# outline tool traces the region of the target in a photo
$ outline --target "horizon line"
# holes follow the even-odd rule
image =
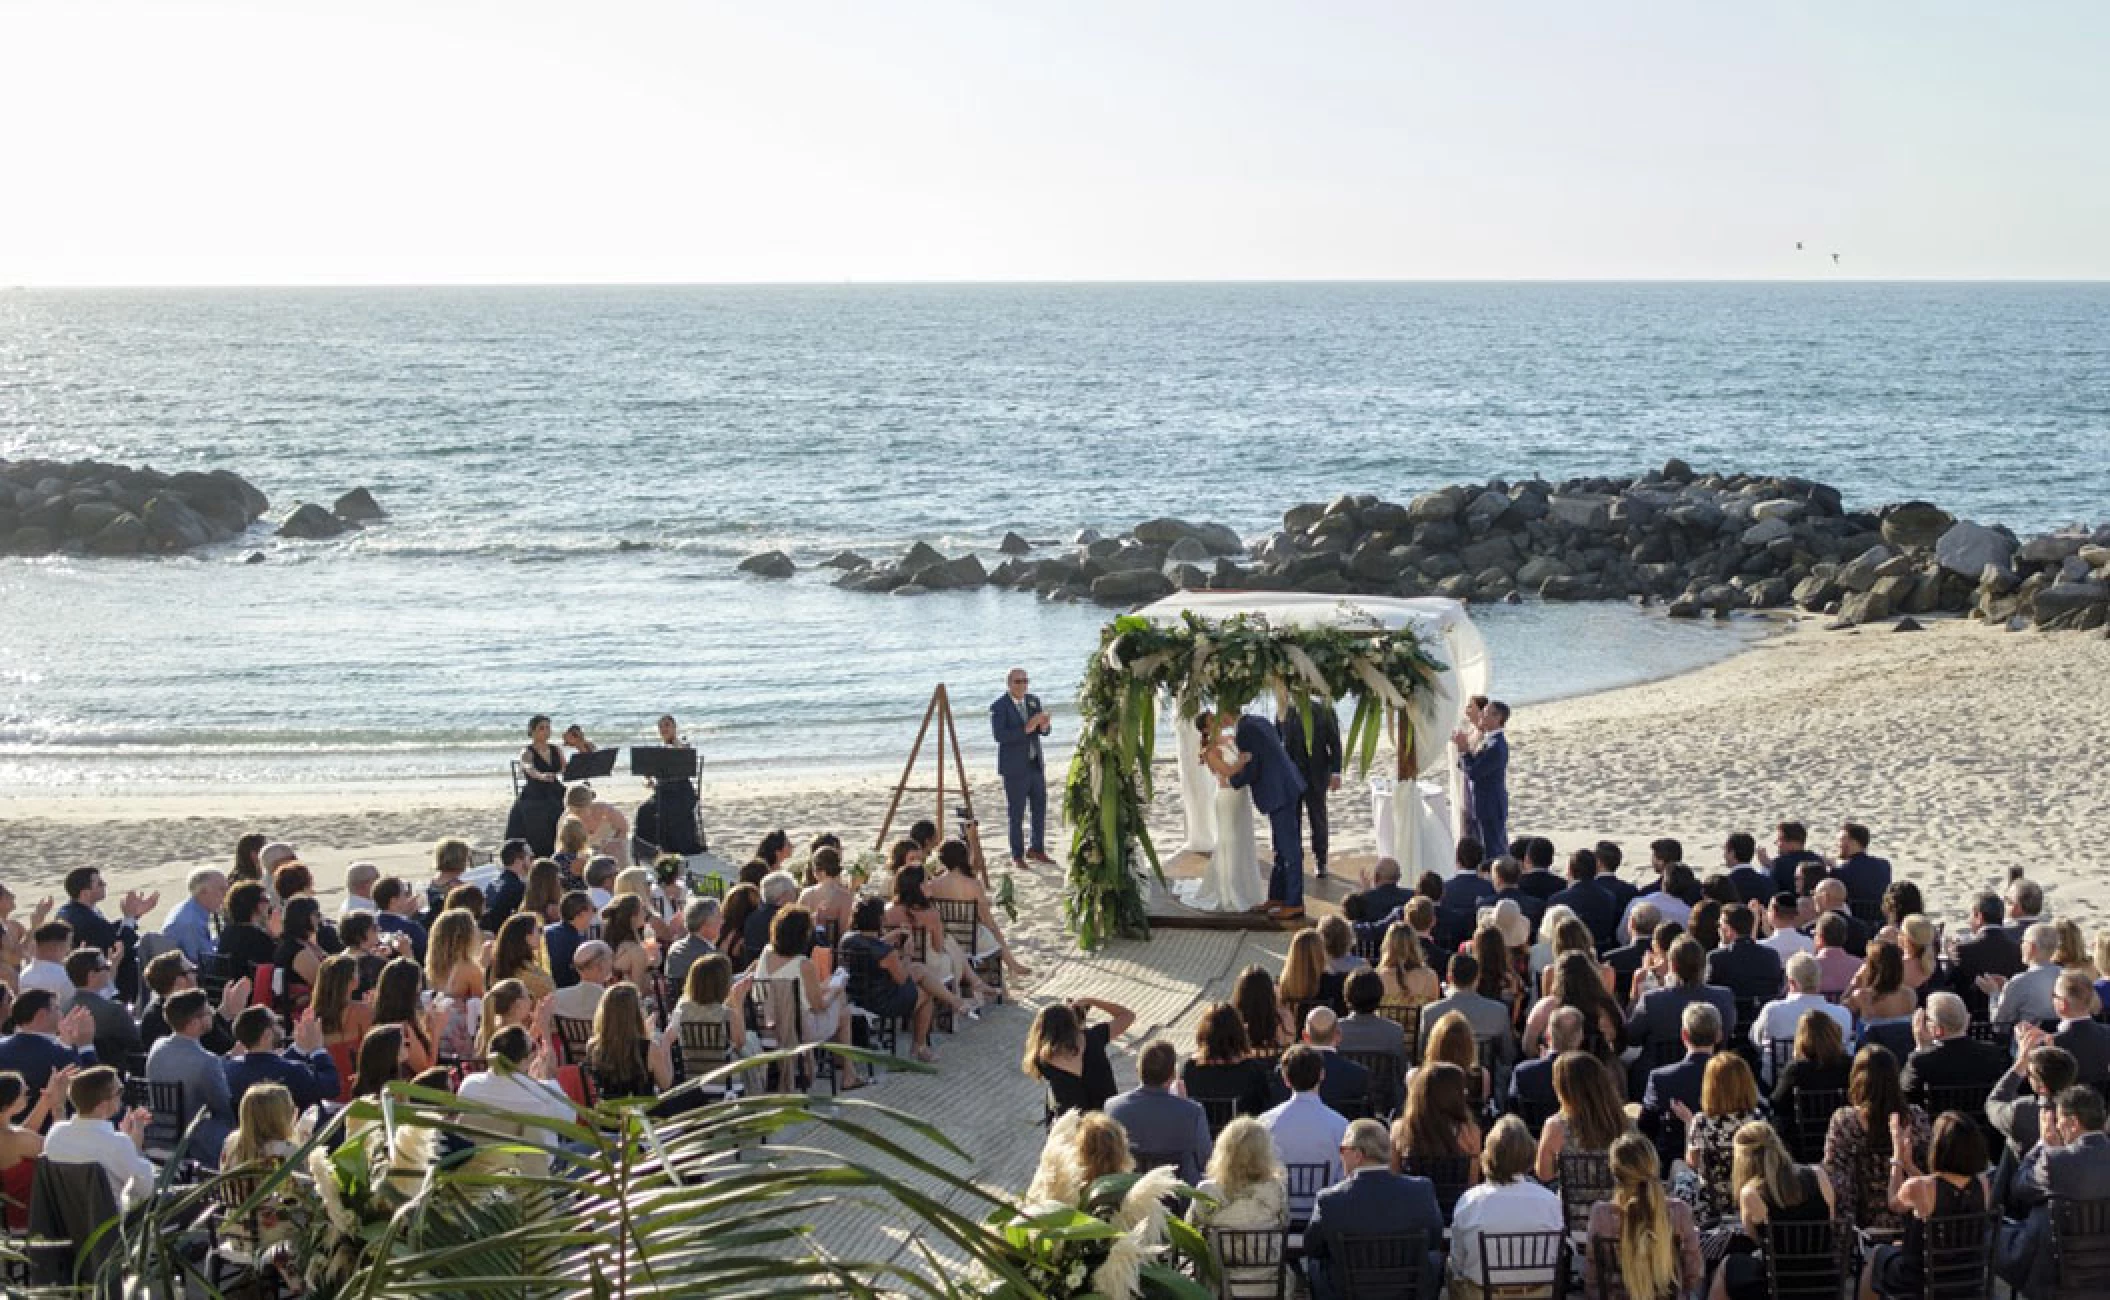
[[[1507,277],[1303,277],[987,278],[695,279],[637,279],[343,280],[110,282],[0,282],[0,293],[17,292],[379,289],[795,288],[1040,287],[1096,287],[1139,286],[1184,287],[1240,286],[1473,285],[1893,285],[1916,284],[1991,285],[2110,285],[2110,276],[2054,277],[1913,276],[1867,277],[1843,275],[1828,277],[1663,277],[1639,276]]]

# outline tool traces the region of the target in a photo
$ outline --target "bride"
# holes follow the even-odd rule
[[[1219,715],[1205,712],[1194,720],[1201,737],[1202,760],[1216,776],[1215,814],[1218,846],[1200,879],[1175,885],[1175,896],[1188,907],[1201,911],[1238,912],[1250,911],[1266,902],[1266,887],[1257,862],[1252,803],[1247,791],[1230,786],[1230,777],[1242,763],[1233,738],[1223,735]]]

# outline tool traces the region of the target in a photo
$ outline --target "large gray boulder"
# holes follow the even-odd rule
[[[870,560],[853,550],[840,550],[822,562],[820,567],[833,568],[846,571],[863,569],[870,566]]]
[[[1091,598],[1098,603],[1112,605],[1130,605],[1160,598],[1176,589],[1173,581],[1157,568],[1148,568],[1109,573],[1093,580],[1090,590]]]
[[[1210,549],[1196,537],[1186,536],[1173,541],[1164,551],[1167,564],[1201,564],[1213,559]]]
[[[298,506],[280,525],[276,531],[278,536],[301,540],[322,540],[336,537],[347,531],[348,525],[319,504],[305,503]]]
[[[121,516],[127,513],[121,506],[101,501],[85,501],[73,506],[67,521],[67,532],[70,537],[84,540],[95,537]]]
[[[1015,531],[1007,531],[999,542],[998,551],[1006,556],[1018,556],[1028,554],[1033,548],[1032,543]]]
[[[1935,545],[1936,558],[1944,569],[1969,578],[1977,579],[1989,564],[2005,569],[2011,568],[2017,544],[2013,537],[1997,529],[1964,521],[1954,524],[1941,534]]]
[[[796,566],[789,556],[777,549],[745,557],[737,566],[738,571],[766,578],[777,579],[790,578],[796,571]]]
[[[1765,547],[1776,541],[1791,538],[1794,530],[1792,524],[1783,518],[1769,517],[1760,520],[1744,530],[1739,538],[1746,547]]]
[[[121,514],[90,540],[89,547],[94,553],[109,556],[135,555],[145,549],[148,542],[148,530],[143,521],[129,511]]]
[[[366,523],[386,518],[386,513],[367,487],[359,486],[341,495],[332,505],[331,512],[339,518],[352,523]]]
[[[1456,498],[1445,492],[1430,492],[1414,497],[1407,507],[1409,519],[1417,523],[1444,521],[1453,519],[1458,513],[1459,503]]]
[[[2077,556],[2088,540],[2085,535],[2070,533],[2041,535],[2024,541],[2015,552],[2018,563],[2043,566],[2056,566],[2071,557]]]
[[[1605,494],[1593,493],[1555,494],[1548,503],[1548,518],[1555,522],[1574,528],[1590,531],[1601,530],[1609,524],[1611,497]]]
[[[2049,623],[2057,619],[2077,615],[2094,607],[2110,603],[2110,585],[2093,581],[2055,583],[2036,591],[2034,598],[2034,612],[2038,623]]]
[[[937,565],[926,567],[915,575],[916,582],[933,590],[971,589],[982,586],[987,580],[986,571],[977,556],[970,553]]]
[[[944,563],[947,558],[943,553],[926,543],[920,541],[913,544],[904,555],[898,565],[902,573],[912,576],[920,571],[933,565]]]
[[[1885,507],[1881,513],[1881,531],[1886,543],[1901,550],[1922,549],[1933,546],[1955,521],[1949,513],[1930,503],[1922,501],[1911,501]]]
[[[145,503],[143,518],[152,544],[158,549],[166,551],[181,551],[206,545],[213,540],[212,530],[206,520],[179,498],[171,494],[156,494]]]

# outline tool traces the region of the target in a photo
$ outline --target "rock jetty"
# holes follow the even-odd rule
[[[1697,472],[1677,460],[1642,475],[1452,485],[1396,503],[1366,493],[1292,506],[1276,530],[1249,540],[1220,524],[1153,518],[1116,537],[1086,529],[1066,548],[1026,546],[1009,534],[992,569],[972,554],[950,556],[920,541],[897,560],[874,560],[846,551],[828,559],[840,587],[867,592],[905,594],[993,585],[1035,592],[1045,598],[1130,606],[1185,589],[1256,589],[1490,600],[1631,600],[1661,604],[1676,618],[1795,607],[1831,615],[1840,628],[1933,613],[1967,614],[2010,626],[2090,630],[2110,627],[2110,525],[2023,538],[2002,527],[1961,520],[1929,502],[1903,502],[1871,511],[1847,510],[1837,488],[1798,477]]]
[[[53,553],[122,556],[183,552],[231,539],[241,534],[269,508],[264,493],[228,470],[169,472],[88,460],[66,462],[35,460],[0,460],[0,555],[39,556]]]

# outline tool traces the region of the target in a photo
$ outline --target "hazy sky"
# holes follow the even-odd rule
[[[2018,3],[1506,3],[951,0],[389,3],[0,0],[0,284],[711,280],[1699,277],[2110,277],[2110,2]]]

